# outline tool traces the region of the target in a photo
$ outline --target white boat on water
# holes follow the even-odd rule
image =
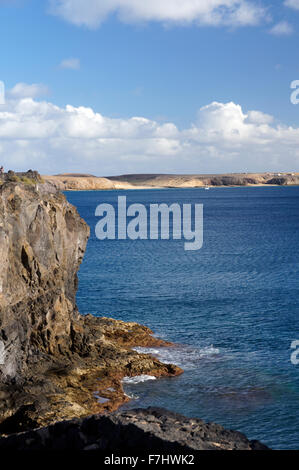
[[[206,188],[205,186],[205,190],[209,190],[211,188],[207,186]]]

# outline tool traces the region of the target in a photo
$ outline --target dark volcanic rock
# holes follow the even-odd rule
[[[0,382],[19,382],[25,374],[29,364],[42,353],[66,355],[72,347],[71,331],[73,323],[79,316],[75,303],[75,298],[77,287],[77,271],[82,260],[89,234],[89,229],[76,211],[58,191],[51,192],[41,184],[26,185],[15,183],[8,183],[0,186],[0,254],[1,258],[0,273],[0,339],[4,346],[5,356],[0,367]],[[37,176],[32,171],[33,177]]]
[[[188,418],[159,408],[147,408],[115,413],[105,416],[94,415],[88,418],[58,423],[49,427],[0,439],[0,451],[11,450],[93,450],[131,454],[136,454],[138,450],[147,453],[153,453],[154,448],[160,453],[191,453],[198,450],[268,450],[266,446],[257,441],[249,441],[242,433],[226,430],[222,426],[212,423],[208,424],[198,419]]]
[[[0,415],[0,433],[6,434],[25,430],[63,420],[115,409],[128,400],[122,389],[121,379],[126,375],[131,376],[145,373],[157,376],[179,375],[183,370],[170,364],[163,364],[153,357],[131,350],[135,346],[152,346],[169,344],[153,337],[150,329],[135,323],[127,323],[105,318],[98,318],[88,315],[84,317],[79,314],[75,300],[77,288],[77,273],[84,254],[89,234],[89,228],[62,194],[48,183],[44,183],[36,172],[31,171],[24,174],[9,173],[7,180],[0,187]],[[101,404],[95,397],[96,393],[107,400]]]

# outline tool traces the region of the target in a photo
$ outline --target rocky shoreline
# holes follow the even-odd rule
[[[34,172],[30,172],[24,176],[16,178],[11,174],[9,179],[0,185],[0,309],[0,436],[0,448],[12,448],[9,443],[14,442],[15,448],[36,447],[35,439],[40,443],[41,435],[49,437],[39,446],[52,448],[65,445],[61,434],[59,445],[57,434],[59,428],[63,435],[71,429],[80,436],[84,427],[89,435],[81,441],[74,438],[79,447],[93,446],[100,437],[90,435],[90,424],[96,431],[103,426],[122,426],[129,444],[130,440],[123,420],[129,419],[140,430],[145,422],[152,420],[151,411],[146,419],[140,411],[103,418],[99,416],[87,418],[93,414],[102,415],[116,410],[129,399],[125,394],[122,385],[122,379],[126,376],[151,375],[157,377],[172,377],[183,373],[182,369],[172,364],[164,364],[151,355],[138,353],[133,348],[139,346],[151,347],[172,345],[154,337],[150,328],[132,322],[128,323],[111,319],[79,314],[75,299],[78,284],[77,273],[83,258],[90,230],[76,210],[57,189]],[[221,442],[215,444],[214,448],[233,448],[232,442],[223,447]],[[179,432],[181,417],[177,422],[177,426],[170,432]],[[31,430],[55,425],[59,427],[36,431]],[[156,437],[161,443],[165,437],[161,436],[159,431]],[[146,440],[147,431],[143,430],[141,439]],[[161,414],[160,420],[174,419]],[[74,418],[82,420],[68,424]],[[190,430],[187,425],[186,437]],[[207,428],[207,438],[211,429]],[[51,429],[55,429],[55,439]],[[114,445],[108,442],[107,448]],[[237,441],[237,435],[231,437]]]
[[[183,372],[179,367],[169,364],[163,364],[149,354],[140,354],[131,349],[136,346],[144,346],[148,347],[170,345],[153,337],[149,329],[136,323],[127,323],[107,318],[98,318],[88,315],[79,320],[76,325],[77,331],[72,354],[66,358],[44,356],[39,364],[31,365],[30,373],[23,377],[20,391],[17,386],[7,388],[2,386],[2,396],[7,395],[13,402],[8,415],[2,414],[4,418],[0,424],[0,434],[5,435],[43,426],[76,417],[85,417],[95,413],[102,414],[116,410],[122,405],[129,401],[129,397],[123,392],[122,379],[127,376],[133,376],[145,374],[157,377],[169,377],[178,375]]]
[[[76,419],[58,423],[48,427],[0,439],[0,451],[25,450],[39,451],[44,450],[71,450],[100,451],[107,456],[111,453],[116,453],[116,457],[120,455],[137,455],[141,453],[146,456],[158,453],[194,455],[197,451],[229,451],[240,450],[244,451],[259,450],[269,450],[266,446],[255,440],[248,440],[242,433],[226,430],[221,426],[213,423],[206,423],[199,419],[189,418],[160,408],[148,408],[114,413],[104,416],[96,415],[80,420]]]

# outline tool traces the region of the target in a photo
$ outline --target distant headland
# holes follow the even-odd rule
[[[80,173],[68,173],[49,176],[45,175],[43,179],[51,183],[59,190],[91,190],[136,189],[161,188],[194,188],[217,187],[234,187],[245,186],[250,187],[274,185],[281,186],[299,185],[299,173],[284,173],[268,172],[266,173],[242,173],[220,174],[131,174],[116,176],[98,177],[93,175]]]

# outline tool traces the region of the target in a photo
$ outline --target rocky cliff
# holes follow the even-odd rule
[[[159,376],[177,375],[183,372],[178,367],[161,363],[153,357],[133,351],[132,346],[147,346],[165,343],[152,336],[150,329],[134,323],[125,323],[111,319],[80,315],[77,309],[75,299],[77,288],[77,272],[84,254],[89,234],[89,228],[62,194],[32,173],[25,176],[11,175],[0,187],[0,366],[0,433],[9,433],[47,424],[63,419],[86,416],[94,412],[102,412],[115,409],[128,400],[123,391],[121,381],[124,376],[138,375],[143,373]],[[99,401],[99,395],[106,399]]]
[[[132,347],[172,345],[154,337],[150,329],[138,324],[91,316],[81,316],[76,308],[77,272],[83,257],[90,230],[75,210],[54,186],[42,180],[36,172],[20,175],[10,174],[0,181],[0,433],[0,450],[42,449],[46,450],[63,449],[117,450],[140,447],[145,451],[153,448],[176,451],[192,449],[250,449],[261,448],[260,444],[249,441],[244,436],[213,425],[207,425],[199,420],[192,420],[160,410],[139,410],[107,416],[107,412],[113,411],[129,400],[122,388],[122,377],[145,374],[157,376],[176,376],[183,372],[178,366],[161,363],[151,355],[137,353]]]
[[[1,258],[0,273],[0,339],[4,347],[4,358],[0,371],[1,381],[20,381],[30,365],[41,354],[66,355],[72,347],[71,331],[78,316],[75,300],[77,285],[77,271],[82,260],[89,234],[89,229],[72,206],[68,204],[64,196],[48,185],[32,180],[32,184],[9,182],[0,186],[0,254]]]

